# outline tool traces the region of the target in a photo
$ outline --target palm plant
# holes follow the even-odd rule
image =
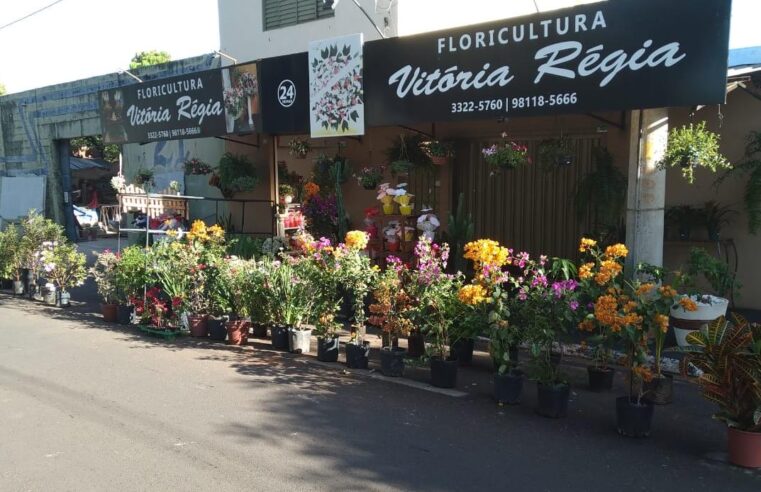
[[[706,332],[698,331],[688,334],[687,339],[690,346],[682,349],[690,353],[683,361],[683,371],[689,362],[703,373],[698,379],[704,398],[719,405],[719,411],[713,416],[731,427],[750,432],[761,432],[761,325],[751,324],[739,315],[734,315],[733,323],[721,317],[709,324]]]

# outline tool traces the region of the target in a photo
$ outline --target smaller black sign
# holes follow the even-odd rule
[[[307,52],[264,59],[260,63],[260,77],[261,89],[260,94],[261,100],[263,132],[271,134],[298,134],[309,133],[310,129],[309,120],[309,88],[308,57]]]

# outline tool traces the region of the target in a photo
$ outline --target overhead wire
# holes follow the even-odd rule
[[[33,16],[46,10],[63,1],[64,0],[55,0],[55,1],[36,10],[4,25],[0,26],[0,30],[4,29],[20,22]]]

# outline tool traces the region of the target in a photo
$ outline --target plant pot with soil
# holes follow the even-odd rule
[[[308,328],[301,326],[299,327],[293,327],[288,329],[289,337],[289,348],[290,352],[300,354],[305,354],[310,352],[312,328]]]
[[[457,359],[459,366],[464,367],[472,365],[473,355],[475,340],[472,338],[459,338],[453,342],[450,348],[450,357]]]
[[[324,362],[337,362],[339,353],[339,339],[338,335],[328,335],[324,337],[318,337],[317,341],[318,343],[317,360]]]
[[[248,340],[250,324],[247,320],[230,320],[226,324],[228,339],[228,344],[233,345],[245,345]]]
[[[382,348],[380,352],[381,364],[381,371],[385,377],[399,377],[403,376],[405,367],[405,360],[406,350],[396,347],[387,346]]]
[[[512,369],[502,374],[498,372],[494,374],[494,399],[499,403],[512,405],[520,403],[523,387],[523,382],[524,376],[522,371],[518,369]]]
[[[209,334],[209,339],[216,341],[225,341],[227,337],[227,328],[225,324],[225,320],[221,318],[210,317],[207,322]]]
[[[285,325],[279,324],[275,324],[271,326],[271,339],[272,347],[277,350],[281,350],[288,351],[290,342],[289,338],[289,327]]]
[[[114,303],[108,304],[101,303],[100,306],[102,316],[104,321],[109,322],[116,322],[118,318],[117,314],[118,312],[118,305]]]
[[[135,307],[130,304],[120,304],[117,308],[117,322],[122,325],[130,325],[132,322],[132,315]]]
[[[591,365],[587,367],[589,386],[589,390],[596,392],[603,392],[612,390],[615,372],[612,367]]]
[[[368,369],[370,349],[370,343],[367,341],[357,342],[359,341],[351,341],[345,345],[346,357],[346,363],[347,367],[355,369]]]
[[[188,317],[188,324],[191,337],[204,338],[208,337],[209,332],[208,323],[209,318],[207,314],[189,314]]]
[[[629,396],[616,397],[616,415],[617,429],[620,434],[629,437],[648,437],[651,431],[651,427],[654,410],[654,406],[652,402],[643,398],[633,398]]]
[[[263,339],[267,337],[268,327],[265,323],[252,323],[252,336],[255,338],[259,338]]]
[[[14,280],[13,283],[13,294],[16,296],[20,296],[24,294],[24,282],[19,280]]]
[[[432,356],[430,362],[431,384],[436,387],[443,388],[455,388],[457,380],[458,364],[457,360],[453,358],[443,358],[439,356]]]
[[[570,386],[566,383],[562,382],[558,382],[554,384],[546,384],[539,382],[537,385],[537,406],[536,411],[539,415],[550,418],[558,418],[565,417],[567,413],[570,391]]]

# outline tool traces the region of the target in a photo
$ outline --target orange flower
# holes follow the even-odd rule
[[[686,296],[681,298],[678,302],[679,305],[686,311],[688,311],[693,312],[697,310],[697,305],[694,300]]]
[[[677,291],[669,285],[663,285],[659,290],[660,294],[664,297],[671,298],[675,297],[677,295]]]
[[[667,333],[669,325],[669,317],[662,314],[656,314],[654,317],[655,324],[659,327],[662,333]]]
[[[319,193],[320,189],[319,185],[313,182],[307,182],[304,186],[304,191],[307,197],[311,197]]]
[[[654,377],[653,372],[649,368],[644,366],[639,365],[632,368],[633,375],[648,383],[652,381]]]
[[[602,286],[609,282],[621,273],[622,267],[617,261],[611,260],[603,260],[601,264],[599,272],[594,277],[595,281],[598,285]]]
[[[579,323],[578,328],[581,331],[593,332],[595,329],[595,324],[593,320],[589,319],[586,319]]]
[[[628,254],[628,250],[624,244],[617,243],[619,244],[612,245],[607,247],[604,255],[608,258],[614,259],[621,258],[625,258]]]
[[[654,284],[650,283],[643,283],[645,284],[641,284],[637,289],[636,292],[638,296],[644,296],[650,293],[650,291],[654,288]]]
[[[580,279],[585,280],[591,278],[593,275],[592,269],[595,267],[594,263],[585,263],[579,267],[578,274]]]

